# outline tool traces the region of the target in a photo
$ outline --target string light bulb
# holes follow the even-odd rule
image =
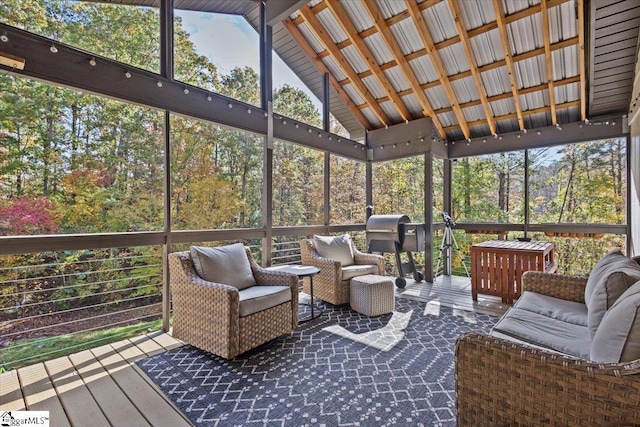
[[[97,64],[95,58],[92,57],[89,62],[90,65],[95,67]]]
[[[131,75],[130,71],[127,70],[125,73],[125,77],[128,79],[130,79],[132,77],[132,73]]]
[[[252,112],[251,108],[248,108],[247,111],[248,114],[251,114]]]
[[[208,95],[207,97],[207,101],[211,101],[212,99],[211,95]]]
[[[9,38],[6,31],[1,34],[3,35],[0,35],[0,41],[5,42],[5,43],[9,41]]]
[[[189,94],[189,89],[188,88],[184,88],[183,92],[186,94]]]
[[[157,85],[159,88],[163,87],[163,83],[161,81],[157,81]]]
[[[50,48],[48,49],[53,53],[57,53],[58,51],[57,47],[56,46],[52,44]]]
[[[229,109],[232,109],[233,108],[233,104],[231,103],[229,103],[228,106]]]

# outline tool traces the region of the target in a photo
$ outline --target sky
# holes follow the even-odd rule
[[[176,10],[174,14],[182,19],[183,28],[190,34],[190,38],[199,54],[206,56],[218,69],[221,74],[228,74],[233,68],[248,66],[259,72],[259,35],[242,16],[216,14],[190,11]],[[274,52],[273,59],[273,87],[277,88],[286,83],[301,89],[309,95],[318,110],[322,110],[320,101],[302,82]]]

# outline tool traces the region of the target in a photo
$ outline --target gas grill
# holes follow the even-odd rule
[[[419,282],[423,280],[424,276],[421,272],[417,270],[413,257],[412,252],[421,251],[424,246],[424,224],[411,223],[409,217],[405,215],[371,215],[368,219],[366,225],[367,246],[369,253],[394,253],[395,255],[398,276],[396,279],[396,286],[403,289],[406,285],[405,275],[412,272],[414,279]],[[403,263],[401,259],[401,252],[405,252],[409,262]]]

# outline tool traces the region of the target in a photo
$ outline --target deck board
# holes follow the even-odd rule
[[[61,427],[71,426],[66,414],[50,379],[43,363],[39,363],[19,369],[18,374],[26,404],[28,410],[35,411],[49,411],[50,426]]]
[[[103,367],[90,350],[86,350],[69,356],[71,360],[94,397],[94,398],[111,424],[115,426],[125,425],[130,426],[148,426],[150,425],[137,409],[130,401],[120,388]]]
[[[140,371],[134,369],[126,359],[112,346],[104,346],[99,348],[91,350],[95,357],[107,371],[111,377],[118,385],[131,402],[151,425],[161,427],[172,427],[189,426],[185,419],[181,416],[171,407],[167,405],[167,401],[140,375]]]
[[[160,352],[164,351],[164,348],[151,338],[147,335],[131,338],[131,342],[135,344],[139,348],[148,356],[151,356]]]
[[[19,411],[26,409],[22,391],[16,370],[13,370],[0,374],[0,411],[13,410]]]
[[[110,425],[107,419],[96,402],[68,357],[67,356],[44,362],[48,374],[52,381],[56,392],[64,408],[70,424],[78,426],[89,423],[94,427],[109,427]]]

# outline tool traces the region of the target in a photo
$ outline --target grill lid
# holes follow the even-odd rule
[[[367,221],[366,226],[366,233],[388,233],[395,234],[395,236],[399,236],[401,229],[401,224],[409,223],[411,219],[406,215],[371,215]]]

